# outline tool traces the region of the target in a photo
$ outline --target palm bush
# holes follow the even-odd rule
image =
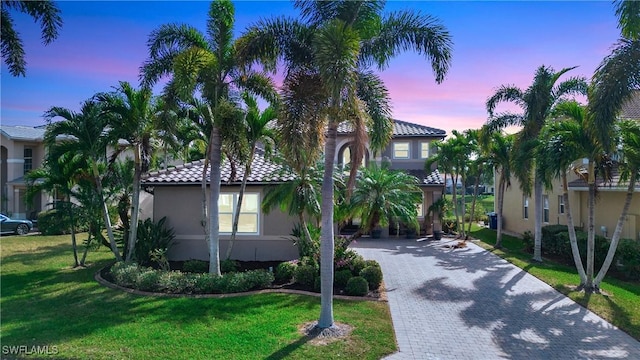
[[[362,220],[360,231],[366,233],[380,226],[389,226],[389,219],[396,219],[417,230],[419,226],[417,219],[417,207],[422,200],[422,190],[417,186],[418,179],[404,172],[391,170],[387,165],[378,166],[377,164],[373,164],[368,167],[362,169],[357,181],[357,185],[351,200],[353,211],[353,216]]]
[[[156,224],[151,219],[147,219],[143,222],[140,222],[137,231],[137,241],[135,245],[135,260],[142,265],[150,265],[153,263],[152,258],[154,251],[159,250],[168,251],[175,236],[174,230],[165,226],[166,217],[162,217]]]

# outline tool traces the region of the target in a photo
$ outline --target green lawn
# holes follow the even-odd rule
[[[549,284],[559,291],[625,331],[636,339],[640,340],[640,284],[618,280],[607,276],[600,286],[605,294],[588,294],[571,290],[580,283],[579,277],[574,267],[559,264],[546,260],[542,263],[531,262],[532,255],[522,251],[522,243],[520,239],[509,236],[503,236],[503,250],[496,250],[491,247],[495,244],[496,231],[476,226],[472,229],[471,236],[482,241],[481,245],[483,245],[494,253],[500,256]]]
[[[378,359],[397,350],[387,303],[362,301],[334,301],[335,321],[351,324],[354,328],[351,338],[324,346],[311,345],[298,331],[299,325],[318,319],[320,298],[285,294],[268,294],[218,299],[212,298],[166,298],[138,296],[102,287],[93,278],[94,272],[111,261],[112,256],[106,248],[89,254],[90,267],[76,270],[70,268],[72,257],[69,236],[30,236],[26,237],[1,237],[0,242],[2,254],[0,314],[1,318],[1,341],[3,346],[47,346],[58,351],[52,358],[82,358],[105,359],[121,358],[148,359],[169,358],[174,359],[323,359],[343,358]]]
[[[478,195],[477,202],[483,206],[486,212],[494,212],[494,203],[495,195]],[[470,208],[472,203],[473,197],[472,195],[465,195],[466,206]],[[452,202],[452,194],[445,194],[446,199]],[[459,202],[461,202],[462,197],[459,193],[457,196]],[[453,212],[451,210],[451,216],[453,216]]]

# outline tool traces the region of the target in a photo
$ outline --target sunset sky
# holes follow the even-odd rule
[[[494,1],[389,1],[385,10],[416,9],[439,18],[451,33],[454,43],[452,66],[444,82],[437,86],[427,62],[416,54],[406,54],[396,58],[382,74],[391,95],[394,118],[439,128],[448,131],[480,127],[487,119],[485,104],[487,98],[502,84],[511,84],[524,88],[530,84],[537,66],[546,65],[558,70],[565,67],[580,66],[567,75],[591,77],[596,68],[619,37],[613,6],[610,1],[518,2]],[[12,78],[3,62],[1,77],[1,123],[8,125],[44,125],[43,113],[53,105],[78,110],[81,102],[98,92],[109,91],[121,81],[128,81],[137,86],[140,66],[147,57],[146,42],[151,31],[163,24],[172,22],[189,24],[204,31],[209,2],[138,1],[111,1],[105,2],[59,1],[64,24],[57,40],[45,48],[40,42],[40,27],[27,16],[12,11],[16,27],[25,42],[27,77]],[[298,16],[290,1],[238,1],[236,5],[236,34],[240,35],[250,23],[277,15]]]

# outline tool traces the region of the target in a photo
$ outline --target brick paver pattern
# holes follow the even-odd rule
[[[381,265],[399,351],[386,359],[562,359],[640,359],[640,343],[625,333],[526,272],[469,241],[466,248],[456,249],[444,247],[458,243],[450,239],[418,241],[417,240],[391,239],[361,239],[351,246],[366,259],[376,259]]]

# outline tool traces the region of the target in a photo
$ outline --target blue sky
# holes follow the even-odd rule
[[[488,119],[484,104],[487,98],[503,83],[527,88],[537,67],[546,65],[558,70],[565,67],[580,66],[567,75],[591,77],[596,68],[619,37],[613,6],[609,1],[534,1],[388,1],[385,11],[414,9],[437,17],[450,31],[454,44],[452,66],[445,81],[441,85],[436,84],[427,62],[416,54],[405,54],[393,60],[382,75],[390,92],[395,118],[451,131],[479,127]],[[98,92],[108,91],[120,81],[128,81],[137,86],[140,66],[147,56],[146,42],[150,32],[165,23],[185,23],[204,30],[209,2],[138,1],[58,1],[64,24],[57,41],[45,47],[40,43],[40,28],[27,16],[12,11],[16,26],[26,45],[27,77],[15,78],[9,75],[3,62],[1,77],[1,123],[9,125],[44,125],[43,113],[53,105],[78,110],[81,102]],[[264,18],[281,15],[298,16],[290,1],[237,1],[236,6],[236,34],[240,35],[246,26]]]

